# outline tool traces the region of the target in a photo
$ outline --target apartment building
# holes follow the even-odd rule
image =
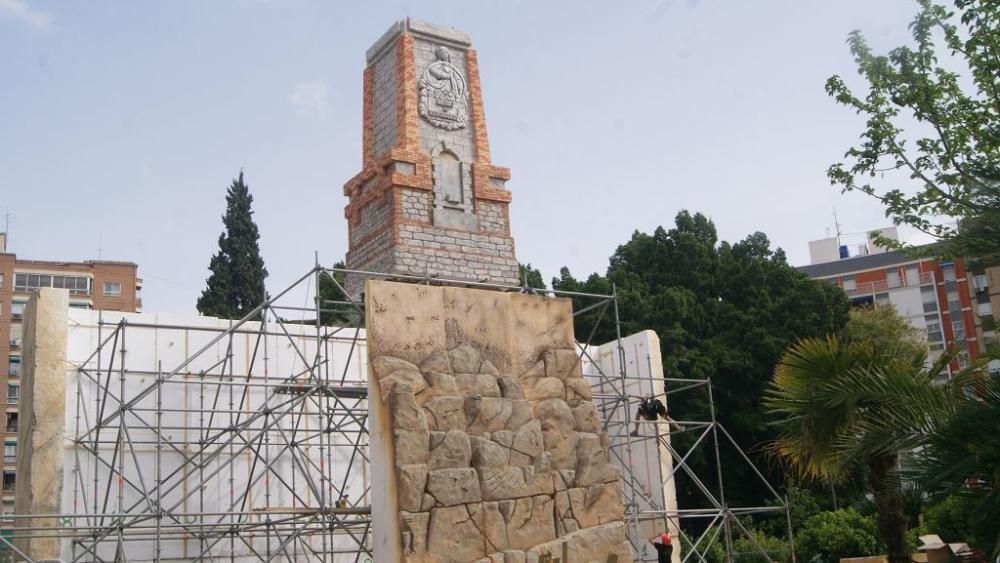
[[[943,380],[978,356],[982,349],[980,322],[981,310],[978,305],[974,277],[967,269],[964,261],[914,257],[902,252],[887,250],[877,245],[869,238],[866,243],[852,249],[840,243],[836,237],[810,242],[810,265],[797,268],[814,278],[826,280],[842,287],[855,305],[877,307],[890,303],[915,327],[926,335],[930,360],[937,360],[945,349],[954,346],[959,350],[957,357],[939,377]],[[884,236],[895,239],[897,235],[895,227],[881,230]]]
[[[18,408],[20,396],[21,340],[21,322],[25,307],[33,291],[43,287],[68,289],[71,307],[99,310],[134,312],[141,311],[141,298],[142,280],[137,277],[137,265],[130,262],[103,261],[65,262],[25,260],[6,250],[6,233],[0,232],[0,426],[4,444],[4,455],[0,462],[2,481],[0,485],[0,500],[3,515],[13,511],[17,448]]]
[[[973,293],[973,304],[975,316],[977,323],[977,337],[981,345],[982,350],[993,350],[1000,347],[1000,337],[997,330],[997,324],[1000,317],[1000,265],[987,268],[973,265],[971,274],[972,278],[971,289]],[[993,360],[989,366],[990,373],[1000,377],[1000,360]]]

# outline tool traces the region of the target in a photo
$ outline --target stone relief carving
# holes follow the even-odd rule
[[[438,46],[435,52],[437,60],[427,67],[418,83],[419,93],[418,114],[436,127],[448,130],[457,130],[468,126],[468,102],[466,81],[459,69],[451,63],[451,54],[445,46]]]
[[[533,561],[545,553],[559,553],[567,543],[579,562],[615,555],[618,561],[631,561],[625,540],[618,470],[608,463],[608,437],[602,433],[588,384],[582,376],[579,357],[573,349],[545,348],[532,366],[521,374],[505,373],[490,361],[487,350],[465,341],[450,349],[432,351],[416,364],[387,354],[373,358],[372,367],[382,399],[391,413],[403,561],[427,563],[499,561]]]

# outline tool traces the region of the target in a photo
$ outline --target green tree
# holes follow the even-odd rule
[[[795,473],[805,478],[843,480],[859,464],[867,470],[866,485],[874,500],[879,535],[887,547],[890,563],[909,563],[909,548],[906,537],[909,520],[896,469],[900,451],[919,445],[918,435],[935,413],[947,411],[957,391],[953,386],[935,386],[934,380],[952,358],[948,353],[929,368],[925,366],[926,352],[906,326],[906,322],[890,306],[880,310],[856,310],[841,337],[813,338],[801,340],[789,349],[778,364],[764,403],[781,432],[770,448]]]
[[[828,562],[835,562],[843,558],[879,555],[885,549],[878,536],[874,519],[860,514],[852,508],[834,511],[822,512],[807,519],[794,538],[798,561],[811,561],[818,556]]]
[[[846,152],[844,161],[828,168],[830,181],[848,191],[857,190],[879,199],[895,224],[907,224],[944,241],[935,251],[955,255],[1000,258],[1000,33],[1000,9],[994,0],[953,0],[953,10],[926,0],[919,0],[920,10],[910,27],[914,44],[895,48],[885,55],[876,55],[858,30],[850,34],[848,43],[867,92],[855,93],[841,77],[833,76],[826,83],[827,94],[865,119],[861,142]],[[959,219],[960,229],[941,222],[942,218]]]
[[[219,251],[211,258],[209,269],[211,273],[207,281],[207,285],[197,303],[197,309],[201,314],[220,318],[237,319],[243,318],[263,302],[266,294],[264,281],[268,274],[261,256],[258,242],[260,237],[258,229],[252,218],[252,198],[241,171],[228,189],[226,199],[226,212],[222,219],[225,229],[218,239]]]
[[[777,361],[788,345],[801,338],[843,329],[850,305],[843,291],[830,284],[813,280],[789,266],[781,249],[773,250],[765,234],[756,233],[735,244],[719,241],[714,224],[705,216],[682,211],[676,216],[674,229],[657,228],[652,234],[637,232],[614,252],[605,276],[594,274],[580,282],[564,267],[552,282],[554,289],[607,295],[617,293],[623,335],[651,328],[660,337],[664,370],[669,377],[712,378],[718,418],[774,483],[782,479],[776,467],[769,467],[757,446],[775,435],[765,421],[760,399]],[[769,494],[734,448],[722,448],[727,501],[733,506],[760,505]],[[583,341],[593,330],[595,344],[615,338],[614,312],[597,308],[576,317],[576,336]],[[669,405],[674,419],[708,420],[707,395],[691,393]],[[679,504],[688,507],[708,506],[703,496],[685,475],[677,475]],[[699,475],[713,475],[714,453],[699,447],[688,461]],[[592,298],[575,298],[576,310],[596,302]],[[689,433],[676,436],[678,447],[686,447]]]
[[[540,270],[533,268],[529,262],[528,264],[519,264],[519,277],[520,283],[525,284],[531,288],[544,290],[546,287],[543,277]]]
[[[361,313],[356,306],[349,303],[344,291],[346,280],[346,274],[342,270],[346,268],[344,261],[339,261],[333,265],[333,270],[322,270],[318,277],[318,291],[317,298],[319,302],[321,324],[328,326],[334,325],[341,326],[359,326],[362,319]]]

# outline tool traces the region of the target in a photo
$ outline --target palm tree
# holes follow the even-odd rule
[[[874,499],[879,535],[887,546],[889,563],[910,563],[906,539],[907,519],[897,473],[900,452],[919,445],[941,413],[953,409],[956,386],[934,384],[935,377],[944,370],[953,355],[946,354],[931,366],[926,366],[925,348],[902,318],[890,306],[876,310],[854,312],[844,334],[823,339],[805,339],[792,346],[781,359],[765,395],[764,406],[774,420],[780,435],[770,444],[771,452],[801,477],[840,480],[860,464],[867,470],[867,489]]]
[[[981,538],[983,545],[973,546],[989,550],[995,555],[1000,551],[1000,379],[994,377],[976,382],[973,387],[976,393],[963,394],[953,414],[936,423],[927,436],[919,458],[915,460],[913,472],[920,485],[934,497],[942,498],[954,494],[968,496],[976,508],[969,516],[970,521],[992,532],[991,544],[986,544],[987,538]],[[980,364],[996,358],[995,353],[982,358]]]

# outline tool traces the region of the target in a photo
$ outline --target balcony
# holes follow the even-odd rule
[[[905,287],[916,287],[931,284],[933,280],[931,271],[918,274],[917,279],[910,279],[901,277],[891,283],[887,280],[857,284],[853,290],[844,290],[849,296],[862,295],[871,295]]]

